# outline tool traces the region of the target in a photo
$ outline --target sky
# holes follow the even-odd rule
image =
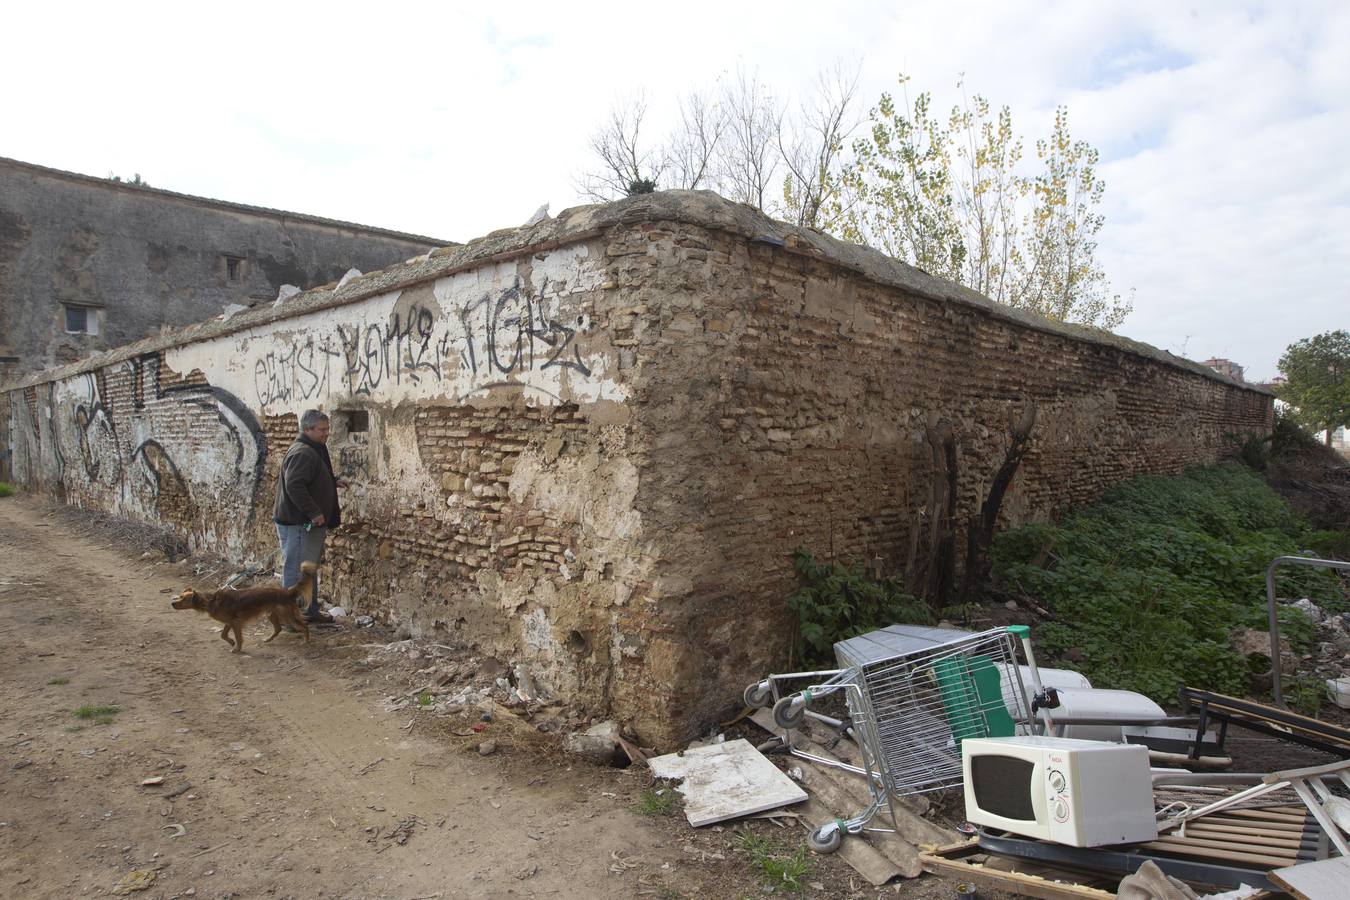
[[[0,78],[7,88],[0,118],[0,155],[92,175],[140,175],[155,187],[462,241],[523,222],[544,202],[554,213],[584,202],[576,186],[589,161],[587,141],[615,101],[642,90],[658,129],[680,94],[740,70],[754,73],[784,99],[802,94],[822,70],[841,62],[859,69],[859,97],[867,108],[904,73],[943,110],[959,98],[956,81],[1010,109],[1029,146],[1049,129],[1056,106],[1068,106],[1072,133],[1099,148],[1106,187],[1098,255],[1116,292],[1134,291],[1134,310],[1118,332],[1190,358],[1226,357],[1246,366],[1249,380],[1269,379],[1284,348],[1297,339],[1350,325],[1350,5],[1334,0],[1171,2],[1092,0],[1029,2],[823,2],[515,3],[67,3],[52,0],[7,8]]]

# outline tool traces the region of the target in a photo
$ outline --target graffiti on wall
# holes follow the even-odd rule
[[[333,324],[318,336],[312,333],[258,355],[251,366],[254,397],[259,407],[307,402],[337,393],[347,396],[369,396],[384,387],[453,381],[479,385],[499,383],[501,379],[554,369],[592,376],[592,367],[582,355],[579,339],[589,328],[587,315],[563,315],[517,283],[495,293],[484,293],[476,299],[452,304],[448,312],[438,303],[415,303],[392,312],[387,320]]]
[[[249,408],[230,392],[211,385],[165,378],[159,354],[148,354],[119,364],[44,385],[33,401],[12,408],[11,428],[26,482],[55,489],[76,502],[173,524],[191,536],[209,530],[213,538],[241,546],[253,519],[256,496],[266,460],[266,442],[261,427]],[[237,510],[224,535],[218,522],[207,527],[208,509],[222,507]]]

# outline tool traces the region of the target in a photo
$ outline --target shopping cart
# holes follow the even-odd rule
[[[814,851],[826,853],[836,850],[844,833],[859,834],[885,805],[895,823],[895,798],[956,787],[962,783],[961,743],[968,738],[1034,733],[1037,709],[1048,727],[1048,713],[1041,708],[1042,690],[1026,626],[1011,626],[952,639],[908,652],[841,669],[773,675],[747,687],[743,696],[748,707],[772,707],[774,722],[785,731],[781,740],[792,754],[828,766],[843,768],[866,778],[872,800],[866,808],[850,819],[837,819],[814,830],[807,840]],[[792,743],[792,733],[809,716],[850,732],[860,750],[862,767],[816,756]],[[847,723],[810,708],[813,703],[843,691],[848,711]],[[784,695],[780,683],[810,681],[810,687]],[[1019,643],[1027,665],[1018,664]]]

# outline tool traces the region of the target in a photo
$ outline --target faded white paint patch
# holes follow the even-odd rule
[[[602,269],[590,260],[585,245],[559,249],[532,260],[530,284],[523,283],[514,263],[502,262],[437,280],[430,302],[402,303],[399,290],[340,307],[165,351],[167,366],[182,374],[200,369],[213,383],[261,413],[277,415],[364,398],[388,404],[428,400],[464,401],[501,390],[521,393],[529,405],[626,400],[627,388],[609,375],[611,365],[599,336],[593,335],[585,296],[602,284]]]

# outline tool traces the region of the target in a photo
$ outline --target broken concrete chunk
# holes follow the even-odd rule
[[[618,725],[611,720],[592,726],[584,731],[573,733],[567,737],[567,747],[569,751],[598,764],[607,766],[613,764],[618,754],[622,753],[621,744],[621,733]]]

